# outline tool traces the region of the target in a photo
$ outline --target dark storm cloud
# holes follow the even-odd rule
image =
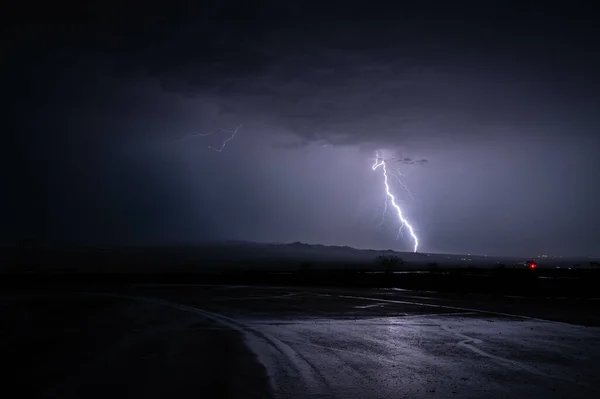
[[[6,170],[15,170],[7,194],[10,223],[24,231],[46,228],[48,237],[58,230],[77,236],[97,225],[96,236],[141,240],[190,240],[225,236],[249,239],[304,241],[372,247],[394,247],[394,232],[366,228],[365,208],[380,218],[380,184],[364,159],[381,149],[412,173],[408,181],[419,199],[408,208],[429,251],[526,251],[530,248],[559,248],[563,251],[590,251],[598,240],[591,227],[599,220],[590,199],[597,195],[597,154],[592,154],[598,125],[600,53],[597,48],[597,14],[582,3],[542,5],[537,2],[422,2],[411,4],[371,1],[290,2],[242,0],[189,2],[84,2],[66,7],[60,2],[34,7],[14,5],[4,13],[6,45],[2,78],[8,138],[2,152]],[[245,127],[222,155],[206,148],[219,144],[220,137],[187,141],[183,148],[172,143],[179,138],[218,129],[232,129],[242,123]],[[521,241],[518,235],[532,224],[542,224],[543,236]],[[564,235],[583,237],[576,242],[564,240]]]
[[[511,9],[507,3],[495,2],[478,5],[474,3],[391,6],[384,2],[304,2],[300,3],[224,1],[188,2],[175,7],[153,2],[127,2],[116,8],[110,3],[86,3],[64,15],[53,8],[40,10],[29,21],[41,19],[49,23],[35,27],[67,49],[83,57],[100,56],[111,60],[112,73],[121,79],[144,76],[157,80],[164,90],[191,96],[208,96],[219,104],[222,113],[281,126],[308,141],[327,139],[339,144],[369,143],[391,147],[410,141],[453,135],[460,139],[493,134],[491,126],[521,131],[513,134],[538,134],[541,129],[552,135],[557,111],[565,118],[593,110],[592,104],[575,101],[560,81],[567,77],[574,83],[597,87],[597,81],[585,81],[600,57],[585,50],[593,20],[581,10],[573,10],[576,19],[564,25],[571,9],[547,5],[543,9],[523,2]],[[580,46],[565,44],[565,33]],[[21,26],[21,32],[30,30]]]
[[[590,34],[592,19],[581,10],[522,4],[510,10],[506,3],[425,6],[421,9],[409,6],[396,7],[360,2],[308,2],[284,5],[273,2],[230,2],[205,3],[161,17],[159,9],[145,11],[143,22],[126,14],[115,20],[108,12],[100,21],[99,27],[118,26],[116,37],[98,39],[105,50],[121,62],[122,68],[131,72],[140,71],[159,80],[164,88],[188,95],[207,94],[238,114],[280,125],[311,141],[336,135],[336,143],[372,142],[392,146],[405,140],[452,135],[460,138],[494,134],[489,126],[522,130],[518,134],[540,134],[531,130],[544,130],[551,135],[558,112],[563,118],[592,111],[592,105],[578,99],[574,104],[572,94],[561,82],[568,77],[572,88],[582,84],[597,88],[597,80],[589,81],[599,57],[584,49],[593,39]],[[566,36],[579,45],[571,46],[564,42]],[[572,22],[568,19],[570,10],[575,13]]]
[[[276,142],[272,145],[276,148],[285,149],[298,149],[306,147],[309,144],[308,141],[295,141],[293,142]]]

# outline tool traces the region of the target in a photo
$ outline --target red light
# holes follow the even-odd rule
[[[530,270],[531,269],[535,269],[536,268],[536,264],[533,262],[532,261],[529,265]]]

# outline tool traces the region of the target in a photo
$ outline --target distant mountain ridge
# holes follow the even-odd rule
[[[262,269],[295,270],[300,267],[368,268],[387,267],[380,257],[394,257],[402,260],[393,264],[403,269],[429,269],[433,267],[501,267],[518,268],[523,267],[528,257],[471,255],[403,252],[392,250],[359,249],[346,246],[331,246],[298,242],[286,243],[263,243],[234,240],[221,240],[221,241],[164,246],[127,246],[106,248],[90,246],[68,247],[46,247],[39,245],[31,245],[0,251],[0,264],[5,266],[1,270],[35,267],[41,270],[128,270],[149,271],[169,270],[244,269]],[[595,259],[579,257],[580,258],[536,258],[539,268],[586,268],[595,267]]]

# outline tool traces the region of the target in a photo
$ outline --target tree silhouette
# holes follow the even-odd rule
[[[377,263],[385,268],[386,271],[391,271],[396,267],[404,265],[405,263],[403,259],[396,255],[381,255],[377,257]]]

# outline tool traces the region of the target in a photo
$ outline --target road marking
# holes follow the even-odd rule
[[[376,298],[355,296],[343,295],[335,295],[335,297],[364,300],[371,301],[413,305],[427,307],[443,309],[458,310],[466,312],[474,312],[478,313],[517,318],[542,322],[562,324],[569,324],[560,322],[513,314],[501,312],[489,311],[477,309],[453,306],[433,304],[409,301],[395,300]],[[313,293],[313,295],[329,297],[334,295]]]
[[[383,303],[377,303],[375,304],[368,305],[354,306],[354,308],[361,309],[365,309],[384,306],[387,304]]]

